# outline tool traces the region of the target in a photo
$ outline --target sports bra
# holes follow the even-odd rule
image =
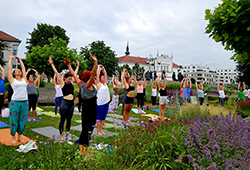
[[[134,86],[130,86],[129,84],[129,88],[125,90],[127,90],[127,94],[129,91],[134,91],[135,87]]]
[[[64,97],[70,94],[74,95],[74,87],[71,82],[70,84],[65,83],[62,89],[63,95]]]
[[[160,92],[160,96],[167,96],[166,93],[166,89],[162,90],[164,89],[160,89],[159,92]]]

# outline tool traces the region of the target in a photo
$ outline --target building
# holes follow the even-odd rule
[[[0,31],[0,41],[1,39],[2,43],[5,43],[9,45],[9,49],[5,49],[0,55],[0,57],[4,60],[8,62],[9,60],[9,56],[10,54],[17,55],[18,47],[21,42],[22,41],[2,31]],[[12,69],[16,69],[18,65],[18,63],[17,59],[13,59],[12,64]],[[8,66],[7,62],[5,67],[4,68],[6,74],[7,72],[7,64]]]
[[[216,68],[216,70],[218,78],[216,82],[221,81],[223,81],[225,85],[226,84],[231,84],[233,81],[236,82],[236,77],[237,79],[238,74],[237,70],[233,68],[224,69],[220,69]]]
[[[167,80],[172,81],[172,75],[174,71],[177,79],[177,77],[178,73],[181,72],[181,66],[177,65],[178,64],[173,63],[173,56],[172,54],[170,58],[168,55],[162,54],[161,55],[157,54],[156,58],[152,56],[151,58],[139,57],[130,56],[130,54],[128,44],[127,45],[125,54],[125,56],[118,57],[118,65],[121,66],[128,64],[131,70],[135,63],[137,63],[141,66],[139,67],[144,67],[145,72],[150,71],[148,72],[154,73],[158,76],[163,73],[167,76]]]
[[[190,65],[183,65],[183,73],[184,77],[194,78],[197,82],[202,82],[204,84],[216,84],[217,76],[216,71],[211,70],[207,65],[201,65],[203,64],[198,65],[194,65],[192,64]]]

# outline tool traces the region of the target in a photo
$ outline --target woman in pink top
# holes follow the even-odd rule
[[[181,97],[183,97],[184,83],[186,78],[183,78],[183,79],[180,84],[181,93],[180,96],[179,101],[181,106],[183,103],[183,98]]]
[[[138,112],[139,114],[142,110],[144,101],[144,95],[143,90],[145,87],[146,86],[145,73],[143,74],[143,78],[140,82],[139,80],[139,83],[135,85],[137,85],[137,102]],[[143,79],[143,83],[142,81]]]

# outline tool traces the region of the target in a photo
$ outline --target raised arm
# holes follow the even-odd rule
[[[238,92],[240,89],[241,81],[240,83],[239,81],[238,88]]]
[[[5,77],[5,72],[1,65],[0,64],[0,69],[2,73],[2,78],[4,81]]]
[[[12,75],[12,59],[15,57],[12,55],[13,54],[9,55],[9,59],[8,68],[8,80],[10,83],[11,85],[14,80],[13,76]]]
[[[188,78],[190,83],[190,88],[192,88],[192,82],[190,78]]]
[[[204,88],[204,87],[202,83],[200,83],[202,91]]]
[[[195,82],[196,90],[198,90],[197,82]]]
[[[151,90],[153,90],[153,86],[155,85],[155,81],[154,80],[151,86]]]
[[[158,90],[160,90],[160,76],[162,75],[159,75],[159,77],[157,77]]]
[[[56,74],[54,74],[53,81],[55,87],[56,85]]]
[[[145,89],[146,85],[145,72],[143,75],[144,83],[143,81],[143,86]]]
[[[113,74],[112,81],[113,88],[115,88],[114,78],[115,76]]]
[[[125,88],[124,81],[123,80],[124,76],[124,72],[122,70],[121,73],[121,78],[122,88]]]
[[[77,66],[74,72],[76,76],[78,74],[79,66],[79,61],[77,59],[76,62]]]
[[[21,59],[22,58],[20,58],[16,56],[15,55],[16,60],[17,58],[19,62],[21,67],[22,74],[22,78],[26,81],[27,81],[26,74],[25,66],[24,65]]]
[[[183,78],[180,84],[180,88],[182,89],[183,87],[183,83],[185,80],[185,78]]]
[[[219,80],[217,87],[218,93],[220,89],[219,88],[220,81]]]
[[[38,81],[40,80],[40,76],[36,70],[35,69],[31,69],[35,72],[36,78],[36,80],[34,82],[35,85],[38,85]]]
[[[65,62],[68,67],[71,74],[74,78],[78,86],[80,86],[81,82],[81,81],[77,76],[75,72],[71,66],[70,61],[70,59],[69,58],[65,58],[64,60],[64,64]],[[56,75],[58,75],[57,73]]]
[[[95,77],[97,70],[97,65],[98,63],[96,58],[94,54],[94,56],[92,56],[91,52],[90,55],[94,62],[94,65],[92,69],[90,79],[88,81],[86,86],[88,87],[86,88],[90,88],[92,86],[95,79]]]
[[[164,81],[164,88],[166,88],[167,84],[167,79],[165,75],[163,73]]]
[[[56,75],[60,85],[62,85],[60,86],[64,85],[63,77],[58,73],[56,68],[55,67],[53,63],[53,61],[51,57],[49,57],[49,63],[50,63],[53,70]]]
[[[245,90],[245,82],[243,82],[243,90]]]
[[[124,71],[123,74],[125,74],[121,77],[123,77],[123,79],[124,86],[127,90],[129,86],[127,82],[125,77],[127,74],[126,75]]]
[[[137,86],[137,74],[135,72],[134,82],[134,86]]]

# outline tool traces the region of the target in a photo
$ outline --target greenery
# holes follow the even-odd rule
[[[137,80],[140,81],[143,77],[143,73],[144,75],[145,70],[143,66],[141,68],[140,65],[138,63],[134,63],[136,64],[132,67],[133,73],[136,73],[137,75]]]
[[[6,64],[6,61],[1,58],[3,57],[1,57],[4,50],[9,50],[10,47],[8,43],[3,41],[3,40],[0,39],[0,64],[3,68]]]
[[[26,62],[28,66],[29,67],[34,68],[40,73],[45,73],[48,77],[48,81],[54,74],[54,73],[49,62],[48,61],[49,57],[52,57],[55,66],[56,66],[57,70],[59,73],[66,69],[68,69],[67,65],[64,62],[64,58],[68,57],[69,58],[71,59],[71,64],[73,68],[76,68],[76,60],[78,60],[80,64],[80,69],[85,69],[86,67],[85,61],[82,56],[77,54],[77,50],[75,49],[71,49],[67,46],[67,42],[59,38],[59,39],[55,37],[53,38],[49,38],[48,42],[50,43],[43,46],[44,47],[38,46],[36,46],[32,48],[30,53],[26,53]]]
[[[249,39],[250,33],[250,17],[249,19],[250,11],[250,1],[244,0],[223,0],[222,3],[215,7],[213,11],[206,9],[206,13],[205,18],[209,22],[206,28],[206,32],[211,37],[217,42],[221,42],[225,50],[229,50],[234,52],[234,55],[230,58],[236,61],[242,62],[242,64],[246,63],[250,63],[249,57],[250,53],[250,43]]]
[[[246,63],[238,62],[236,67],[238,72],[239,72],[239,75],[237,77],[237,82],[241,82],[242,84],[243,80],[249,88],[250,84],[250,68],[249,70],[250,66],[250,58],[249,58]]]
[[[123,71],[123,68],[126,68],[129,74],[132,75],[133,71],[132,70],[129,66],[130,65],[126,64],[122,66],[118,66],[118,67],[115,74],[120,77],[121,77],[121,71]]]
[[[99,41],[94,41],[90,44],[84,47],[81,47],[81,49],[80,53],[84,58],[86,61],[87,66],[87,70],[92,70],[94,63],[89,54],[90,53],[93,55],[95,55],[98,61],[98,63],[103,65],[104,66],[108,76],[111,77],[114,73],[115,75],[115,71],[118,67],[118,61],[115,57],[115,51],[114,51],[110,48],[112,47],[106,46],[106,44],[102,41],[97,40]]]
[[[28,49],[28,53],[31,53],[33,48],[37,46],[43,47],[43,46],[47,45],[51,44],[50,43],[49,39],[52,38],[61,39],[65,41],[67,46],[70,38],[66,35],[66,30],[62,28],[59,26],[55,26],[49,25],[45,23],[38,23],[37,26],[37,28],[34,28],[32,32],[28,34],[32,37],[29,40],[28,38],[26,43],[29,44],[25,47]]]

